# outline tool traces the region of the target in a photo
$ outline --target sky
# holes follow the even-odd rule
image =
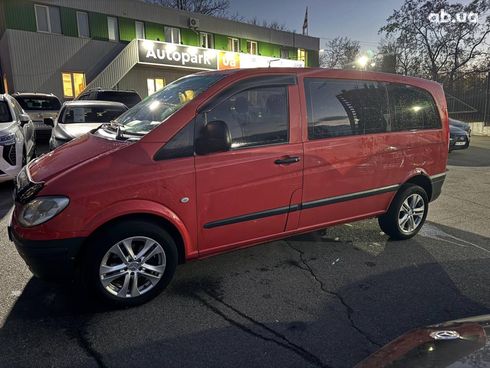
[[[321,38],[321,48],[325,47],[325,42],[338,36],[346,36],[352,39],[360,41],[362,49],[376,49],[378,41],[383,37],[377,33],[379,28],[383,26],[387,18],[392,14],[394,9],[399,9],[404,0],[294,0],[231,0],[231,13],[236,13],[247,18],[252,18],[256,17],[261,21],[265,19],[269,21],[276,21],[301,34],[306,6],[308,7],[309,35]]]

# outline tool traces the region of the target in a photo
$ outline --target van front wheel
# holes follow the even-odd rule
[[[105,302],[116,307],[134,306],[145,303],[160,293],[168,284],[173,277],[178,260],[177,248],[172,237],[160,227],[154,223],[141,221],[126,221],[115,224],[99,234],[91,241],[90,248],[84,258],[82,276],[89,290]]]
[[[412,184],[406,184],[402,186],[392,202],[386,214],[379,217],[378,220],[380,227],[390,238],[398,240],[403,240],[411,238],[416,235],[424,223],[426,219],[428,211],[428,198],[424,189],[419,186]]]

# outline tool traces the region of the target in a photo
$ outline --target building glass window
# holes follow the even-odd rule
[[[144,22],[138,21],[135,22],[136,34],[136,38],[141,39],[146,39],[145,32],[145,27]]]
[[[89,26],[88,13],[84,12],[77,11],[76,14],[77,18],[78,36],[82,38],[89,38],[90,36]]]
[[[307,60],[306,51],[305,49],[298,49],[298,61],[302,61],[306,64],[305,65],[307,64]]]
[[[228,37],[228,51],[237,52],[239,52],[239,39],[235,38]]]
[[[165,42],[180,44],[181,42],[180,28],[170,27],[165,27]]]
[[[200,46],[204,48],[213,48],[213,39],[212,34],[201,32],[200,35]]]
[[[73,73],[69,72],[63,72],[62,75],[63,91],[64,97],[69,98],[73,98],[79,95],[86,87],[85,74],[76,72]]]
[[[50,6],[38,5],[34,5],[35,9],[36,23],[38,32],[42,32],[51,33],[61,34],[61,29],[60,12],[58,7]]]
[[[118,24],[117,18],[113,17],[107,17],[108,25],[108,34],[109,40],[115,41],[119,41],[119,37]]]
[[[280,57],[283,59],[289,59],[289,50],[284,48],[280,50]]]
[[[165,79],[163,78],[148,78],[147,81],[148,95],[151,95],[156,92],[162,89],[166,84]]]
[[[247,40],[247,53],[255,55],[259,54],[258,53],[258,48],[257,43],[258,42],[254,41]]]

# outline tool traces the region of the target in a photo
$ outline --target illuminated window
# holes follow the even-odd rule
[[[144,23],[140,21],[136,21],[135,23],[136,33],[136,38],[141,39],[145,39],[145,27]]]
[[[259,54],[258,53],[258,48],[257,43],[258,42],[254,41],[247,40],[247,53],[255,55]]]
[[[298,49],[298,59],[299,61],[303,61],[305,64],[306,66],[307,62],[307,58],[305,49]]]
[[[239,39],[235,38],[228,37],[228,51],[237,52],[239,52]]]
[[[213,42],[212,34],[201,32],[200,35],[200,46],[204,48],[213,48]]]
[[[162,89],[165,85],[165,79],[161,78],[157,78],[153,79],[154,78],[148,78],[147,81],[148,95],[151,95],[156,92]]]
[[[165,42],[180,44],[181,42],[180,30],[179,28],[171,27],[166,27],[164,28],[165,34]]]
[[[86,86],[85,75],[84,73],[73,73],[63,72],[62,75],[63,91],[64,97],[69,98],[73,98],[77,96],[84,90]]]
[[[4,92],[6,93],[10,92],[8,90],[8,82],[6,74],[4,74],[3,79],[4,88]]]

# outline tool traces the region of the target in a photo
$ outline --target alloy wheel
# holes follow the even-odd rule
[[[406,234],[412,233],[414,231],[419,227],[422,222],[424,216],[425,210],[425,204],[424,200],[420,194],[414,193],[407,197],[402,204],[399,212],[398,219],[398,224],[402,232]]]
[[[113,245],[106,253],[103,258],[99,268],[99,275],[101,284],[106,291],[115,296],[122,298],[135,298],[145,293],[154,288],[161,279],[164,273],[166,266],[166,257],[164,249],[156,240],[142,236],[133,236],[120,241]]]

